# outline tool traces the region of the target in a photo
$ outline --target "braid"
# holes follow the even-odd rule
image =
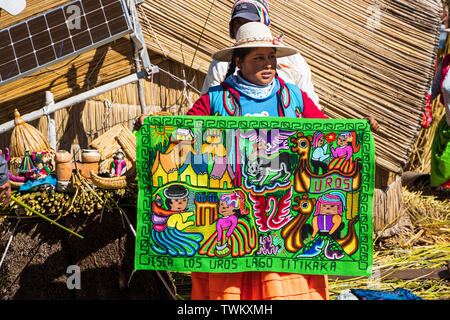
[[[242,60],[244,59],[246,55],[250,53],[252,50],[252,48],[241,48],[233,50],[231,61],[229,64],[229,65],[225,79],[229,77],[231,75],[235,73],[236,69],[236,58],[240,58]]]
[[[225,75],[225,79],[229,77],[230,75],[234,74],[235,70],[236,70],[236,66],[234,56],[234,54],[231,61],[229,64],[226,76]]]

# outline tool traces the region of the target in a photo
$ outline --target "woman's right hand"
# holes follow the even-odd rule
[[[159,111],[154,114],[146,115],[140,115],[134,122],[133,132],[134,131],[138,131],[143,126],[145,118],[149,117],[150,116],[169,116],[173,115],[169,112],[167,111]]]
[[[145,118],[149,117],[151,115],[140,115],[134,122],[133,131],[139,131],[142,126],[143,126]]]

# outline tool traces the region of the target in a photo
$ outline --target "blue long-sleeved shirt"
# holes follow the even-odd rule
[[[8,165],[6,161],[2,155],[0,155],[0,186],[3,185],[9,181],[9,176]]]
[[[315,160],[321,161],[321,162],[328,158],[331,155],[327,154],[326,155],[328,147],[328,143],[326,143],[321,147],[315,148],[312,155],[312,159]]]

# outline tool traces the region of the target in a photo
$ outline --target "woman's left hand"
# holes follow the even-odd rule
[[[369,123],[372,131],[376,132],[379,131],[379,125],[376,119],[372,116],[367,116],[369,117],[365,117],[365,119],[369,120]]]

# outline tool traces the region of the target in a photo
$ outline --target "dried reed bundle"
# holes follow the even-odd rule
[[[379,189],[375,188],[373,198],[373,228],[374,232],[378,232],[386,228],[386,226],[394,226],[398,219],[403,213],[402,192],[401,177],[397,177],[397,179],[386,187],[387,188]]]
[[[121,147],[115,138],[124,130],[124,126],[120,124],[113,127],[93,141],[91,142],[91,146],[97,149],[101,156],[101,161],[112,157],[114,153],[118,151]]]
[[[115,137],[116,140],[121,147],[122,149],[125,153],[128,159],[129,159],[133,162],[136,162],[136,138],[130,130],[126,128],[124,128],[120,133],[120,134]]]
[[[116,152],[120,150],[123,150],[126,156],[125,160],[127,165],[128,170],[132,167],[136,161],[136,138],[133,134],[130,129],[122,124],[118,124],[93,141],[92,140],[91,146],[95,147],[99,152],[101,156],[101,161],[99,169],[101,173],[109,170],[111,159]]]
[[[40,131],[35,128],[24,121],[20,115],[17,109],[14,110],[15,118],[15,126],[11,134],[10,153],[11,158],[20,158],[24,156],[26,151],[35,152],[50,152],[50,146],[47,140]]]
[[[429,173],[431,168],[430,166],[431,156],[431,147],[438,124],[440,120],[445,114],[445,108],[440,102],[440,95],[438,95],[436,99],[431,103],[431,111],[433,120],[431,124],[428,128],[422,128],[412,150],[409,161],[406,167],[406,171],[412,171],[424,173]],[[439,64],[446,55],[450,54],[450,40],[448,37],[446,43],[443,49],[441,49],[438,59]]]
[[[438,124],[440,120],[445,113],[445,110],[443,106],[437,98],[432,104],[432,109],[433,121],[429,128],[423,128],[420,132],[419,136],[415,144],[411,153],[410,159],[406,170],[414,171],[424,173],[429,173],[431,168],[431,147]]]
[[[410,191],[404,188],[402,194],[405,210],[410,217],[412,222],[416,227],[416,229],[423,231],[423,235],[419,238],[415,240],[415,243],[420,243],[424,244],[437,243],[446,244],[450,243],[450,200],[449,198],[450,192],[444,193],[441,198],[436,195],[426,195],[424,191]]]

